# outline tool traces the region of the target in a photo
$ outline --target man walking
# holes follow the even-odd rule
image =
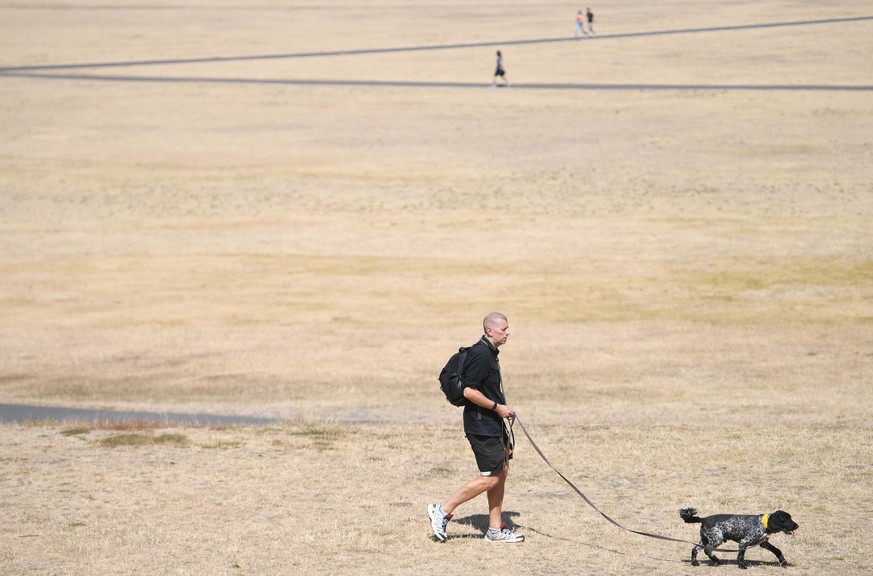
[[[516,414],[506,403],[498,361],[499,347],[506,343],[510,332],[507,317],[499,312],[492,312],[483,319],[484,336],[469,349],[462,374],[466,402],[463,415],[464,429],[477,463],[479,476],[468,481],[442,504],[429,504],[427,510],[433,531],[439,541],[447,541],[446,527],[456,507],[485,492],[487,496],[489,509],[489,528],[485,536],[487,542],[521,543],[525,537],[506,528],[502,520],[502,510],[506,480],[509,472],[509,461],[512,457],[512,447],[502,419],[512,417]]]

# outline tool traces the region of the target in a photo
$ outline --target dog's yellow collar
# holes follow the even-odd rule
[[[768,524],[769,514],[764,514],[762,518],[763,526],[765,530],[768,530]]]

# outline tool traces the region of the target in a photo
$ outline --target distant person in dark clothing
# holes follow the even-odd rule
[[[506,76],[506,72],[503,58],[500,49],[496,53],[496,67],[492,83],[493,86],[496,86],[498,78],[502,79],[503,85],[507,86],[511,85]]]
[[[589,7],[586,10],[586,15],[588,26],[588,33],[595,34],[594,27],[593,29],[594,15]]]

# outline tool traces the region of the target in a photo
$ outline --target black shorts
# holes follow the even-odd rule
[[[467,437],[475,456],[478,468],[482,476],[490,476],[502,473],[507,461],[512,456],[507,454],[505,437],[484,436],[472,434],[468,434]]]

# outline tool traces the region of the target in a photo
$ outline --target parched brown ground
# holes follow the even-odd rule
[[[423,506],[443,498],[473,472],[456,411],[439,398],[435,375],[453,349],[476,340],[482,315],[495,308],[508,314],[513,333],[501,356],[510,401],[556,464],[611,515],[633,527],[694,540],[695,528],[678,523],[677,509],[695,505],[702,513],[789,510],[802,526],[795,538],[775,537],[797,574],[865,574],[870,571],[873,270],[873,102],[868,89],[873,20],[688,32],[693,29],[873,16],[865,2],[685,3],[596,6],[599,40],[513,44],[509,41],[570,37],[576,8],[539,3],[464,3],[248,4],[197,1],[181,3],[0,2],[0,402],[157,411],[235,413],[287,419],[288,425],[257,428],[105,429],[74,422],[0,426],[0,574],[383,574],[496,570],[535,574],[699,574],[687,564],[690,546],[663,543],[620,532],[585,506],[521,441],[507,497],[507,516],[529,539],[523,546],[494,550],[479,540],[485,502],[464,506],[445,546],[431,543]],[[503,50],[513,88],[489,89],[496,48]],[[382,48],[464,45],[468,48],[378,52]],[[769,564],[768,553],[756,549],[748,558]]]
[[[689,566],[691,545],[663,542],[619,531],[582,502],[521,440],[509,482],[504,517],[528,538],[522,545],[496,549],[480,540],[488,519],[483,501],[458,508],[445,545],[432,542],[424,505],[445,496],[474,471],[458,428],[427,424],[335,425],[303,422],[280,427],[233,429],[88,430],[80,425],[3,427],[3,546],[0,558],[6,574],[389,574],[431,571],[462,575],[471,566],[527,574],[698,574],[710,568]],[[846,427],[790,426],[759,423],[703,426],[671,423],[644,426],[617,424],[539,426],[525,423],[553,462],[604,511],[631,528],[696,541],[696,527],[680,522],[679,507],[696,506],[705,514],[726,511],[761,513],[780,507],[790,511],[801,527],[793,538],[779,534],[772,539],[792,564],[791,574],[866,574],[869,570],[869,524],[859,520],[869,514],[870,430]],[[746,554],[756,571],[778,571],[771,553],[755,548]],[[115,446],[132,435],[150,440],[150,444]],[[723,553],[724,570],[735,570],[734,554]]]

